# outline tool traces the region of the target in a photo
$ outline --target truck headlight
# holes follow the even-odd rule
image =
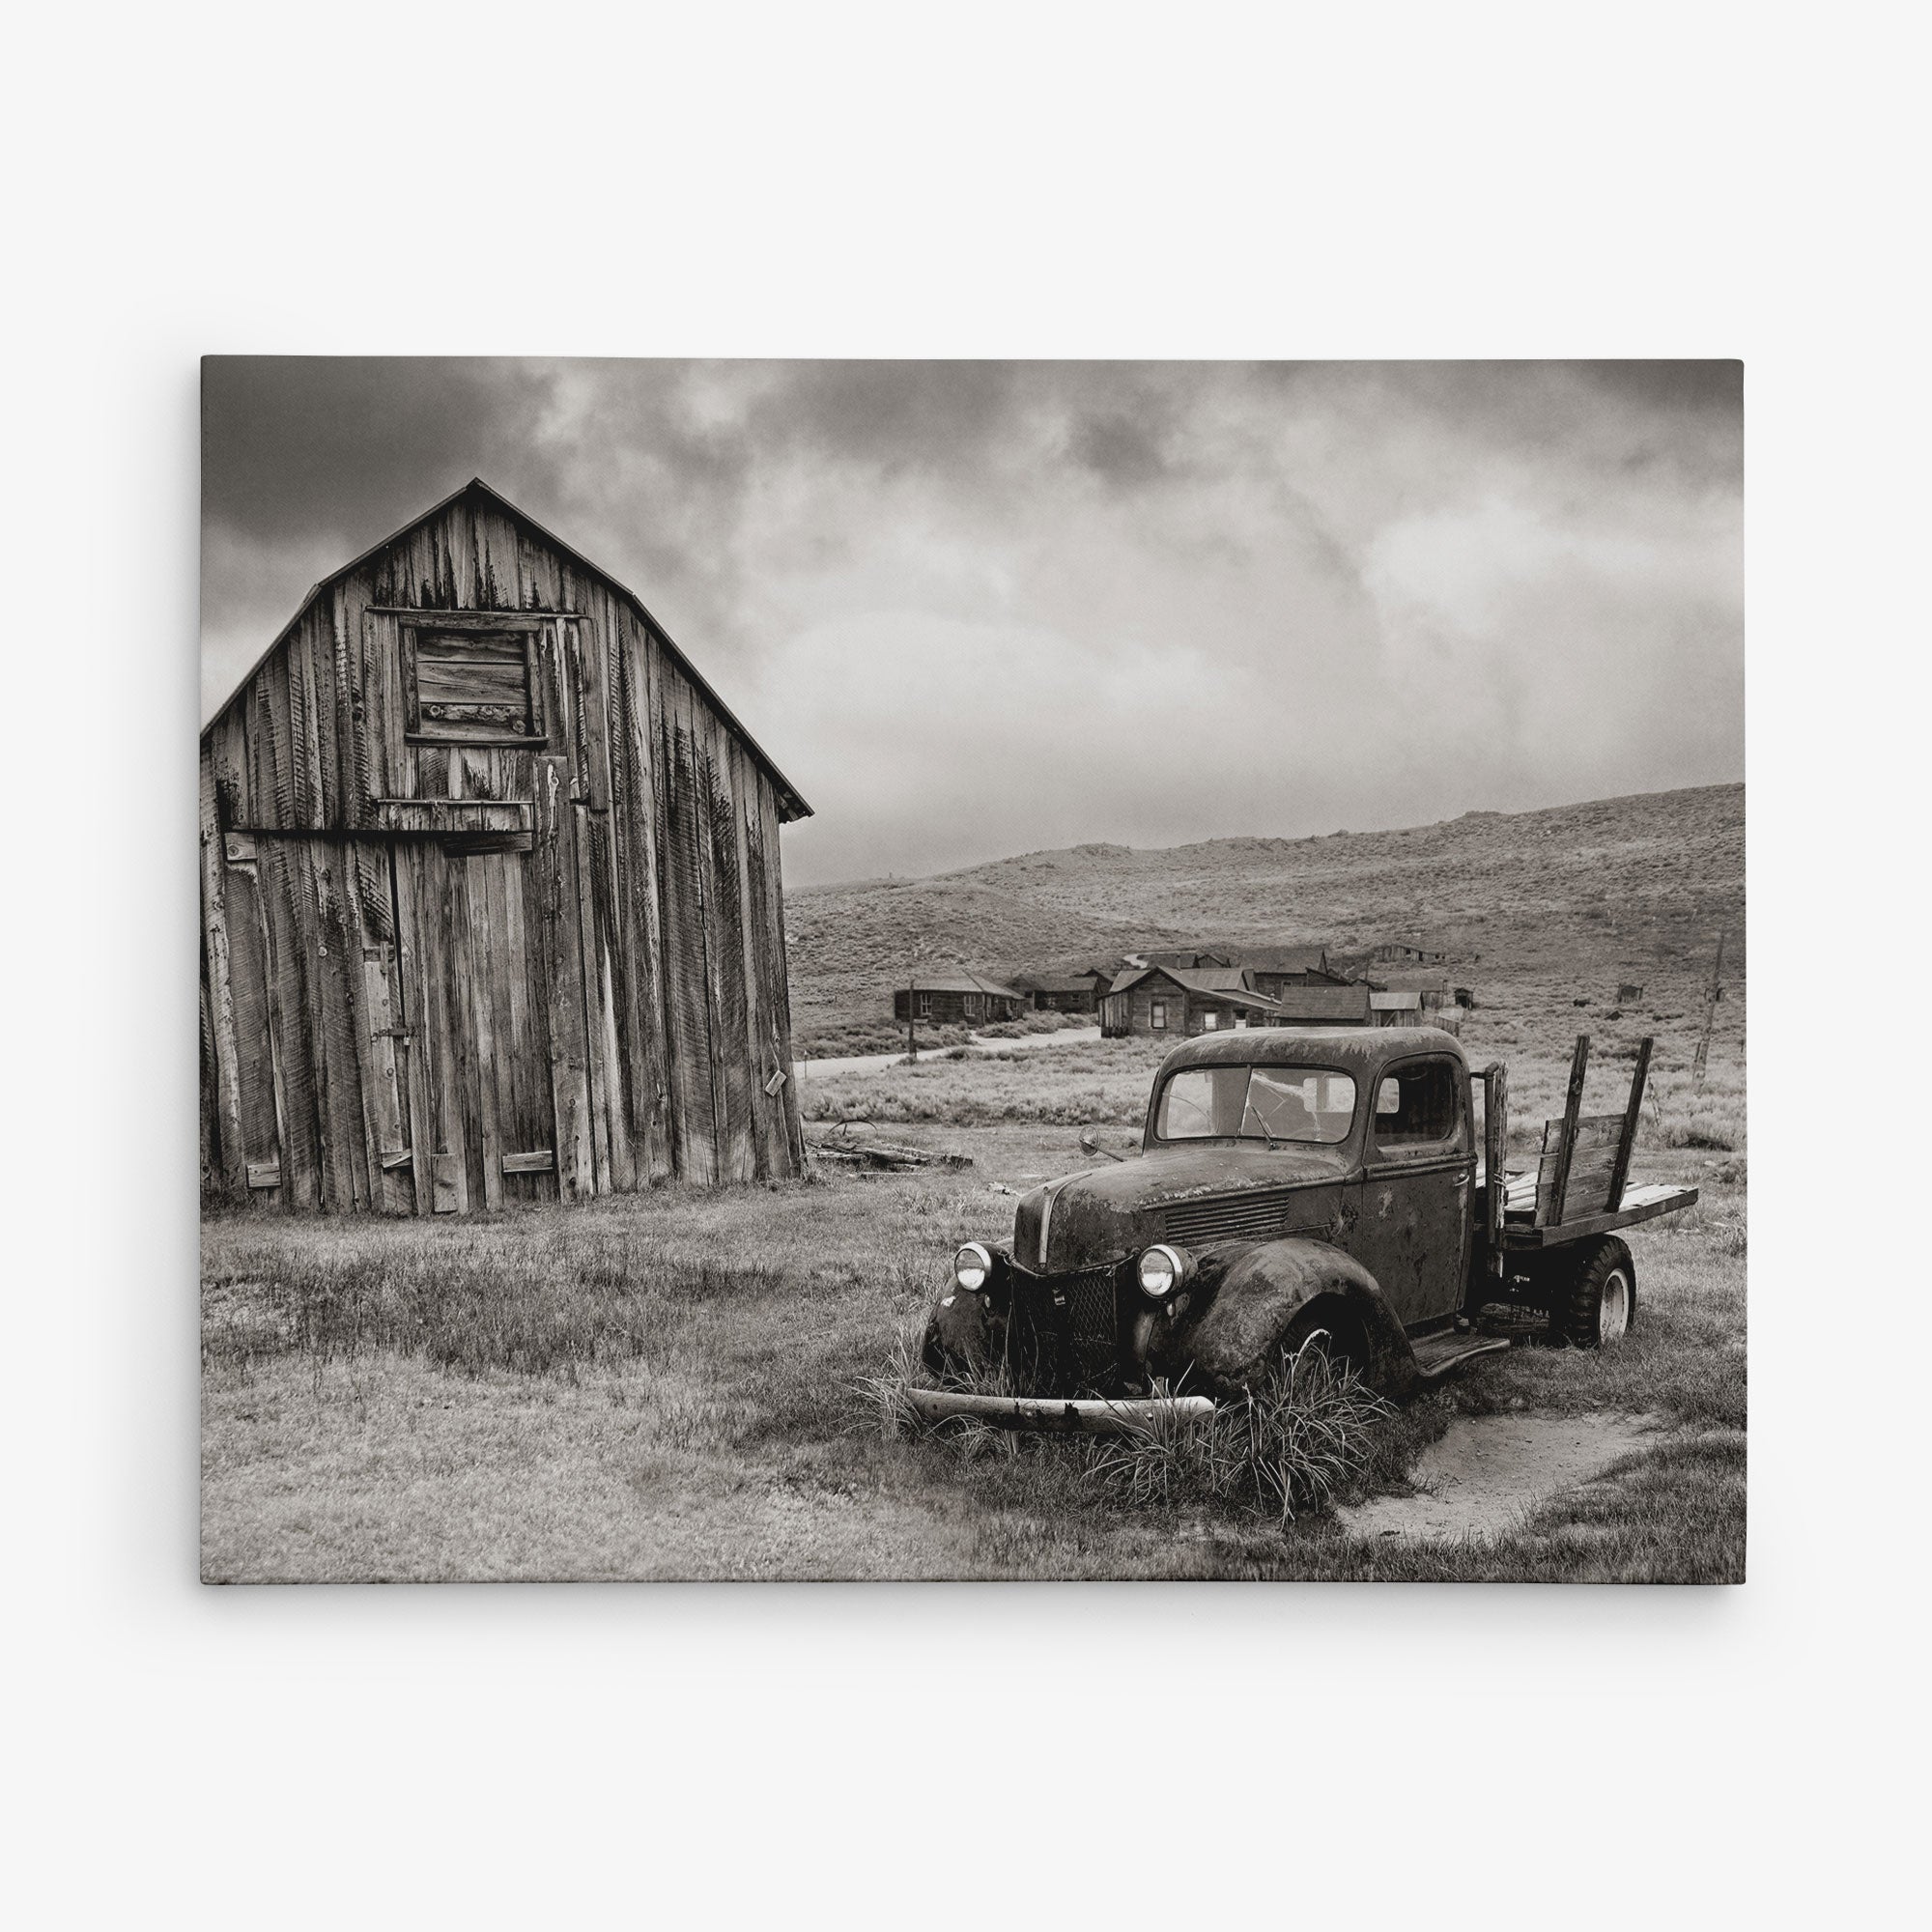
[[[1176,1292],[1193,1272],[1193,1260],[1184,1250],[1166,1244],[1156,1244],[1144,1251],[1138,1262],[1138,1281],[1143,1293],[1151,1299],[1165,1299]]]
[[[956,1251],[953,1264],[953,1277],[958,1288],[971,1292],[978,1292],[985,1286],[993,1271],[993,1259],[989,1250],[979,1242],[967,1242]]]

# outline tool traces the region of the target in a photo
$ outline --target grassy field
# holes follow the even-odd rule
[[[1655,1444],[1615,1474],[1548,1505],[1492,1546],[1359,1543],[1321,1512],[1285,1526],[1231,1506],[1126,1504],[1077,1444],[1025,1437],[975,1443],[890,1438],[865,1387],[921,1318],[958,1240],[1009,1228],[1013,1190],[1082,1165],[1075,1121],[1125,1122],[1151,1071],[1140,1042],[1112,1042],[871,1074],[874,1118],[906,1122],[893,1135],[972,1157],[970,1170],[821,1176],[772,1190],[648,1196],[431,1224],[221,1216],[204,1226],[204,1575],[212,1579],[1092,1577],[1725,1579],[1743,1575],[1746,1182],[1741,1074],[1725,1057],[1701,1109],[1676,1095],[1639,1153],[1636,1176],[1696,1179],[1705,1199],[1674,1225],[1636,1232],[1642,1318],[1628,1346],[1601,1356],[1525,1347],[1476,1363],[1383,1427],[1351,1494],[1401,1488],[1415,1455],[1461,1412],[1614,1410],[1657,1417]],[[1561,1088],[1562,1065],[1513,1058],[1519,1099]]]

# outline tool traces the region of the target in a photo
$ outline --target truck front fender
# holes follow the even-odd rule
[[[1005,1350],[1006,1317],[990,1305],[990,1296],[949,1287],[932,1308],[923,1338],[922,1358],[926,1369],[934,1374],[984,1371],[1000,1360]]]
[[[1235,1392],[1266,1371],[1299,1317],[1309,1317],[1318,1327],[1324,1316],[1366,1349],[1367,1359],[1358,1364],[1365,1379],[1381,1392],[1399,1399],[1408,1393],[1417,1376],[1415,1359],[1402,1326],[1370,1272],[1340,1248],[1307,1237],[1290,1237],[1246,1248],[1228,1262],[1198,1318],[1182,1321],[1164,1351],[1211,1390]]]

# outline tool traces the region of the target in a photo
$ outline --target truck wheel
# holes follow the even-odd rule
[[[1636,1309],[1635,1268],[1628,1246],[1616,1236],[1604,1236],[1585,1248],[1579,1258],[1565,1299],[1559,1302],[1555,1315],[1563,1336],[1576,1347],[1589,1349],[1615,1346],[1634,1323]]]

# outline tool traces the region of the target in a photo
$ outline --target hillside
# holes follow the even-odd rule
[[[1739,784],[1635,795],[1517,814],[1475,812],[1426,827],[1293,839],[1236,838],[1148,851],[1104,844],[1028,854],[927,879],[863,882],[786,895],[795,1031],[802,1043],[823,1036],[850,1042],[853,1021],[889,1016],[891,992],[923,941],[933,963],[959,963],[993,974],[1096,959],[1150,946],[1320,942],[1340,952],[1362,952],[1382,938],[1414,937],[1447,950],[1456,979],[1478,989],[1613,991],[1617,980],[1637,980],[1680,1002],[1693,996],[1717,932],[1727,930],[1727,978],[1744,977],[1745,793]]]

